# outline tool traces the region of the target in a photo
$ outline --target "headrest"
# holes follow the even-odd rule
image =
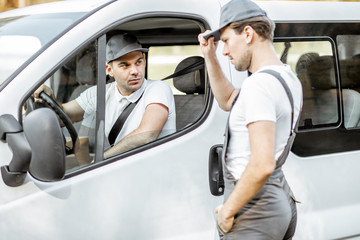
[[[96,71],[93,67],[94,58],[93,57],[89,55],[84,55],[79,61],[77,66],[76,71],[77,82],[81,84],[88,84],[90,85],[94,84],[95,80],[95,71]]]
[[[76,74],[76,78],[77,82],[81,85],[88,84],[88,85],[92,85],[96,83],[96,75],[95,77],[96,71],[96,50],[91,46],[79,53],[77,57]]]
[[[193,93],[203,94],[205,91],[205,71],[204,69],[200,69],[183,75],[182,76],[174,77],[173,80],[174,86],[180,91],[187,94],[195,94]],[[193,56],[185,59],[180,62],[177,66],[175,70],[175,72],[177,72],[200,61],[204,61],[203,57],[197,56]]]
[[[360,85],[360,59],[359,55],[356,55],[351,58],[342,60],[340,60],[340,67],[342,83],[342,87],[345,88],[358,88]]]
[[[313,60],[311,64],[309,64],[308,71],[308,75],[310,79],[312,88],[317,89],[324,89],[322,90],[336,88],[336,80],[334,68],[334,61],[333,56],[319,56]]]
[[[312,63],[315,59],[319,57],[319,54],[315,52],[308,52],[310,53],[306,53],[300,56],[296,64],[295,70],[297,74],[300,74],[307,73],[309,65],[312,64]]]

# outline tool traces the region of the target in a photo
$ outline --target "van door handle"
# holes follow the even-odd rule
[[[222,155],[223,145],[221,144],[217,144],[219,145],[215,145],[210,149],[209,154],[209,182],[210,192],[215,196],[220,196],[224,194],[224,188],[225,190],[224,181],[224,177],[222,163]]]

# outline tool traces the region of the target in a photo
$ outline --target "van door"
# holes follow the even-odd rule
[[[206,75],[205,66],[184,76],[175,77],[167,82],[172,89],[177,102],[176,111],[178,117],[177,130],[154,141],[106,159],[102,156],[106,147],[104,129],[105,85],[113,80],[105,72],[105,51],[106,39],[111,31],[127,31],[137,36],[143,46],[149,48],[147,73],[147,77],[159,81],[182,65],[195,64],[188,59],[199,59],[197,35],[209,26],[202,18],[195,14],[179,15],[168,13],[158,15],[154,14],[144,15],[114,24],[101,34],[95,35],[82,42],[70,52],[64,53],[64,58],[47,70],[48,73],[33,81],[32,85],[25,95],[19,97],[22,104],[18,106],[16,111],[20,113],[24,123],[42,107],[32,101],[32,94],[42,83],[52,88],[59,103],[65,103],[74,99],[87,89],[96,89],[98,98],[95,106],[97,114],[63,130],[63,147],[68,148],[65,158],[65,173],[62,179],[41,178],[31,168],[23,183],[16,187],[10,187],[1,181],[1,191],[8,199],[2,199],[0,209],[1,219],[7,219],[0,226],[0,232],[10,239],[54,239],[74,239],[78,238],[95,239],[212,239],[214,235],[214,208],[221,202],[221,198],[212,196],[208,184],[208,151],[210,147],[223,141],[223,130],[226,114],[221,111],[213,100]],[[11,84],[21,83],[20,79]],[[185,85],[190,83],[192,90]],[[36,170],[42,169],[40,164]]]

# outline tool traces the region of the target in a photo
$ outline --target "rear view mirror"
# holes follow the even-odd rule
[[[45,108],[41,108],[32,112],[25,118],[23,127],[25,135],[31,148],[31,159],[29,169],[30,174],[37,179],[44,181],[54,181],[61,180],[65,173],[65,160],[66,156],[64,138],[57,118],[55,114],[52,110]]]

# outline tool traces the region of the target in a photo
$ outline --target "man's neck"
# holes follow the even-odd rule
[[[274,48],[272,42],[268,41],[260,41],[262,42],[258,42],[258,44],[254,45],[253,51],[252,53],[251,64],[249,68],[249,71],[253,73],[264,67],[268,66],[277,65],[283,65],[283,64],[277,56]]]

